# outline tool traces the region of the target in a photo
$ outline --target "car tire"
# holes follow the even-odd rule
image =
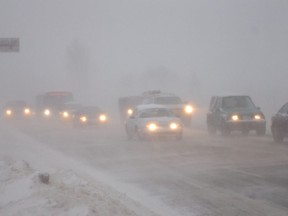
[[[132,134],[134,134],[133,138],[137,139],[139,141],[143,141],[144,140],[144,136],[140,133],[137,127],[134,128],[134,133]]]
[[[276,143],[280,143],[283,142],[285,134],[281,129],[275,126],[272,126],[271,130],[272,132],[273,139]]]
[[[230,128],[226,125],[224,124],[222,124],[221,129],[221,135],[224,136],[229,136],[231,132]]]
[[[127,138],[129,141],[132,140],[133,136],[132,136],[127,127],[126,125],[125,128]]]

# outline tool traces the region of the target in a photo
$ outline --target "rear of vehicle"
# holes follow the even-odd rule
[[[266,130],[266,122],[265,117],[261,110],[255,106],[253,102],[249,96],[241,95],[233,95],[231,96],[220,96],[212,97],[208,114],[207,115],[207,121],[208,133],[212,134],[216,133],[217,129],[221,131],[222,135],[228,135],[232,131],[242,131],[243,134],[248,134],[251,130],[256,132],[259,135],[264,135]]]
[[[174,137],[178,140],[182,139],[183,130],[182,128],[182,124],[179,118],[177,118],[174,114],[170,112],[170,110],[163,106],[155,105],[145,105],[135,108],[135,114],[128,119],[126,123],[126,130],[128,138],[131,139],[134,137],[138,137],[139,139],[143,139],[151,137]]]
[[[73,124],[75,128],[81,128],[91,126],[101,126],[107,124],[108,120],[108,117],[106,113],[104,112],[99,108],[95,106],[86,106],[81,108],[75,112],[73,119]]]
[[[64,104],[62,109],[60,110],[59,115],[60,120],[64,121],[68,121],[68,122],[72,120],[73,119],[76,112],[78,110],[81,108],[81,104],[77,103],[69,102]]]
[[[27,118],[32,116],[32,110],[30,106],[28,106],[26,102],[21,100],[17,100],[13,101],[9,101],[5,106],[4,111],[4,118],[7,119],[20,119]]]
[[[275,142],[283,142],[284,138],[287,137],[288,133],[288,103],[285,104],[285,105],[281,107],[281,108],[272,118],[271,131]]]

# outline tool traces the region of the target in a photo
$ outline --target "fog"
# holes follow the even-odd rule
[[[0,37],[20,37],[20,53],[0,53],[0,105],[11,99],[24,99],[33,103],[35,95],[46,91],[59,90],[70,90],[74,92],[77,101],[89,104],[95,104],[112,111],[117,110],[117,100],[119,96],[137,95],[147,90],[158,89],[174,93],[195,104],[198,110],[206,112],[211,95],[222,93],[233,93],[248,94],[269,118],[275,112],[287,101],[288,55],[288,2],[284,0],[246,0],[242,1],[230,0],[117,0],[102,1],[88,0],[43,1],[33,0],[20,1],[14,0],[1,0],[0,13]]]

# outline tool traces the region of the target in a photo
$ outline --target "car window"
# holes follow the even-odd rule
[[[288,113],[288,103],[286,103],[279,111],[279,113]]]
[[[216,105],[216,97],[212,97],[210,103],[209,110],[212,111],[215,109]]]
[[[246,108],[255,108],[255,106],[250,97],[246,96],[231,96],[227,97],[224,97],[222,101],[222,108],[225,109]]]
[[[174,115],[167,109],[161,108],[154,108],[152,109],[148,109],[141,112],[139,116],[141,118],[145,118],[162,117],[169,117]]]
[[[26,102],[22,101],[12,101],[7,103],[7,107],[11,107],[16,108],[25,107],[26,106]]]

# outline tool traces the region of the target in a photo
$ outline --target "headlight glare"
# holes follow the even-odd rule
[[[69,113],[66,111],[65,110],[62,114],[64,118],[68,118],[69,117]]]
[[[29,115],[31,112],[29,108],[25,108],[24,110],[24,114],[27,115]]]
[[[193,113],[194,109],[191,105],[186,105],[185,108],[185,113],[188,114],[189,114]]]
[[[80,119],[80,121],[84,123],[87,122],[87,117],[85,116],[81,116]]]
[[[171,130],[175,130],[179,128],[179,124],[173,122],[169,124],[171,125],[169,126]]]
[[[146,126],[149,131],[153,131],[157,130],[158,126],[154,123],[150,123],[146,125]]]
[[[102,122],[106,122],[107,120],[107,116],[103,114],[102,113],[99,117],[99,120]]]
[[[130,107],[127,111],[128,116],[131,116],[133,113],[133,111]]]
[[[232,115],[231,119],[234,121],[238,121],[239,120],[239,116],[237,115]]]
[[[261,115],[258,114],[254,116],[254,119],[257,120],[261,120],[262,119]]]
[[[6,109],[6,115],[8,115],[8,116],[12,115],[12,110],[8,109],[7,111]]]
[[[51,111],[49,109],[45,109],[44,112],[45,117],[46,116],[50,116],[51,115]]]

